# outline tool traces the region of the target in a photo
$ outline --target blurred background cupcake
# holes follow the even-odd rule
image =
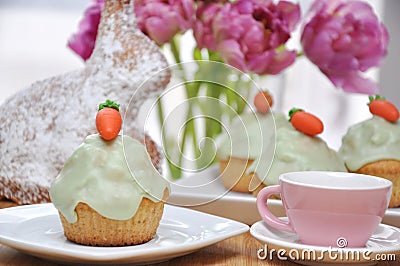
[[[359,173],[373,175],[385,178],[393,182],[391,199],[388,207],[400,207],[400,136],[399,113],[396,107],[390,102],[379,96],[376,97],[370,97],[369,109],[373,115],[372,117],[349,127],[348,131],[343,137],[339,153],[345,162],[349,171]]]

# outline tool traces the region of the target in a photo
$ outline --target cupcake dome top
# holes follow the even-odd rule
[[[220,135],[217,140],[217,153],[219,159],[227,160],[229,157],[233,157],[249,159],[256,159],[261,155],[263,146],[267,145],[271,138],[275,137],[276,128],[283,127],[288,127],[291,125],[287,120],[286,116],[282,114],[269,112],[268,114],[248,113],[244,114],[235,118],[229,128]]]
[[[356,171],[364,165],[379,160],[391,159],[400,160],[400,127],[398,122],[393,123],[389,122],[382,118],[374,115],[373,117],[354,125],[349,128],[347,133],[342,139],[342,144],[338,152],[345,162],[348,169],[352,171]]]
[[[104,217],[117,220],[127,220],[134,216],[143,198],[147,198],[154,202],[158,202],[162,200],[166,189],[170,189],[168,181],[164,179],[154,167],[144,145],[129,136],[119,136],[111,141],[104,141],[97,133],[88,137],[84,141],[66,162],[64,167],[50,188],[50,196],[53,203],[69,222],[74,223],[77,219],[75,208],[79,202],[87,204]]]
[[[311,170],[338,171],[347,172],[344,163],[337,153],[337,152],[329,148],[325,141],[318,137],[314,136],[310,136],[298,131],[291,126],[278,128],[276,134],[275,151],[273,148],[273,139],[270,146],[265,146],[261,157],[254,161],[247,171],[250,173],[255,172],[260,180],[267,185],[275,185],[279,183],[279,176],[284,173],[295,171],[307,171]],[[274,153],[272,164],[266,161],[271,157],[271,153]]]

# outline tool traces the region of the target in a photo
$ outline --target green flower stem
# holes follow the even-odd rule
[[[178,155],[173,154],[176,158],[171,157],[170,149],[176,149],[176,143],[172,144],[167,141],[163,137],[163,143],[168,155],[167,160],[169,170],[172,178],[176,179],[182,176],[182,165],[184,157],[187,152],[188,145],[192,146],[198,168],[201,169],[206,167],[215,162],[215,156],[214,143],[208,139],[213,139],[222,132],[221,122],[224,114],[228,113],[232,119],[235,113],[230,110],[225,110],[224,105],[218,102],[224,94],[228,105],[234,108],[237,114],[241,114],[247,106],[246,97],[242,97],[241,93],[249,93],[249,91],[243,88],[247,88],[251,81],[245,81],[239,76],[237,81],[229,81],[227,78],[231,75],[237,73],[230,70],[222,71],[218,65],[213,66],[198,64],[199,68],[195,75],[196,82],[186,82],[185,70],[181,64],[180,49],[180,36],[176,35],[170,42],[170,49],[182,78],[185,88],[188,110],[184,121],[183,132],[180,139],[178,139],[179,151]],[[198,138],[198,129],[194,120],[195,110],[199,109],[204,118],[204,132],[200,135],[206,137],[202,147],[199,147]],[[196,47],[193,52],[193,59],[200,60],[206,59],[210,61],[223,62],[223,61],[218,53],[210,51],[205,55]],[[158,103],[158,113],[161,124],[164,120],[164,115],[161,99]],[[199,92],[204,90],[208,99],[215,99],[215,101],[204,99],[198,99]],[[165,137],[164,127],[162,133]],[[224,86],[230,86],[226,89]]]
[[[252,82],[249,78],[249,80],[244,82],[241,78],[240,76],[238,84],[242,86],[237,89],[236,90],[237,94],[234,95],[237,97],[235,97],[237,109],[236,110],[238,114],[242,114],[247,105],[247,104],[251,104],[251,102],[247,103],[246,101],[249,97],[250,90],[248,89]],[[242,87],[247,88],[247,89],[244,90],[241,88]],[[245,95],[242,95],[243,92],[245,92]]]
[[[159,121],[161,122],[162,140],[164,147],[167,147],[168,145],[165,139],[165,127],[162,126],[162,124],[164,120],[164,115],[162,103],[161,99],[159,99],[157,103],[158,113]],[[168,165],[171,175],[172,178],[175,179],[179,178],[181,175],[181,170],[178,164],[178,167],[169,160],[170,154],[168,154],[168,149],[166,152],[167,161]]]
[[[195,128],[195,122],[193,118],[193,110],[196,105],[197,101],[195,98],[197,95],[201,84],[198,82],[195,83],[186,83],[185,86],[186,93],[188,101],[188,111],[185,118],[186,126],[185,125],[183,136],[181,140],[182,153],[180,153],[180,157],[179,162],[181,163],[183,155],[184,155],[184,149],[187,138],[189,137],[191,138],[196,159],[200,156],[200,150],[198,149],[198,145],[197,140],[198,140]]]
[[[180,40],[180,36],[179,35],[175,35],[171,41],[170,40],[170,45],[171,51],[175,60],[176,63],[179,64],[181,63],[179,48],[180,46],[179,44]],[[182,69],[182,66],[180,65],[177,66],[181,68],[179,69]]]
[[[251,83],[251,81],[243,81],[240,76],[239,76],[237,81],[229,81],[226,83],[229,89],[225,89],[224,91],[226,96],[227,105],[232,108],[235,112],[231,110],[226,110],[229,114],[230,119],[232,119],[236,114],[241,115],[249,103],[245,102],[249,95],[249,90],[246,88],[248,88]]]
[[[230,108],[234,109],[236,112],[236,89],[238,82],[230,81],[228,81],[227,84],[228,88],[224,90],[225,92],[227,107],[225,108],[227,113],[229,114],[229,118],[230,120],[234,117],[234,113]]]
[[[207,98],[199,102],[199,106],[204,117],[204,121],[205,125],[204,130],[204,135],[205,139],[202,144],[200,157],[196,157],[197,167],[200,169],[207,167],[215,161],[215,156],[211,158],[215,153],[213,142],[208,139],[214,139],[221,131],[221,127],[220,123],[221,117],[221,108],[218,100],[221,94],[221,86],[213,83],[203,82],[202,84],[205,88]],[[213,101],[208,98],[216,99],[216,101]]]
[[[195,98],[197,95],[199,90],[200,84],[185,83],[185,89],[188,101],[188,111],[185,118],[186,124],[184,127],[182,137],[179,141],[180,152],[179,150],[178,164],[174,164],[171,160],[173,158],[167,160],[168,165],[172,178],[176,179],[181,177],[182,173],[182,169],[181,169],[183,157],[185,153],[186,149],[186,143],[189,137],[190,139],[191,137],[196,158],[200,156],[200,151],[197,147],[197,137],[194,123],[193,119],[193,109],[195,106]],[[170,42],[170,48],[178,67],[184,74],[184,70],[181,64],[179,44],[180,38],[177,34]],[[162,123],[164,118],[162,108],[162,106],[159,102],[159,118]],[[186,79],[183,75],[183,80],[186,81]],[[166,145],[165,141],[163,145]]]
[[[222,115],[221,106],[218,101],[213,101],[211,106],[209,106],[209,110],[210,116],[213,119],[207,119],[208,124],[209,128],[206,126],[206,137],[213,137],[217,135],[221,131],[221,127],[219,123],[221,121]],[[224,89],[219,85],[213,84],[208,84],[207,91],[207,96],[210,97],[214,98],[217,100],[220,98],[221,94]]]

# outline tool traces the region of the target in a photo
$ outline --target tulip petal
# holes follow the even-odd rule
[[[241,50],[241,48],[239,44],[234,40],[226,40],[219,43],[218,50],[226,62],[242,71],[246,72],[247,68],[245,62],[245,58]]]
[[[377,83],[367,78],[362,77],[360,73],[355,71],[352,71],[340,76],[326,75],[336,87],[341,87],[345,91],[351,93],[359,93],[364,94],[373,95],[379,92],[379,89]]]
[[[153,40],[160,45],[170,41],[175,34],[184,32],[193,26],[195,19],[195,12],[193,0],[170,0],[166,1],[160,0],[138,0],[134,2],[135,8],[135,13],[137,17],[137,23],[140,29]]]
[[[284,20],[287,22],[289,31],[293,31],[297,25],[300,20],[301,16],[300,6],[287,1],[280,1],[277,5],[277,7],[280,11]]]
[[[256,55],[250,55],[248,58],[248,66],[251,71],[258,74],[264,74],[266,73],[275,75],[280,73],[280,72],[288,67],[294,63],[297,54],[296,51],[287,51],[289,50],[278,51],[270,50],[272,51],[267,51],[262,54]]]
[[[80,23],[78,32],[73,35],[68,41],[67,46],[70,48],[84,60],[89,59],[93,51],[97,34],[98,26],[100,21],[101,15],[101,11],[104,5],[104,1],[98,0],[93,2],[91,6],[85,11],[84,16]]]

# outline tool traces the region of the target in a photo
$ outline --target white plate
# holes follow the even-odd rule
[[[62,228],[57,211],[52,204],[33,205],[17,207],[0,210],[0,243],[23,252],[39,257],[60,262],[77,263],[151,263],[162,261],[190,253],[228,238],[248,231],[249,227],[244,224],[234,221],[183,208],[166,205],[162,219],[155,238],[145,244],[123,247],[92,247],[79,245],[69,241],[64,237]]]
[[[263,248],[257,252],[259,257],[266,260],[270,259],[270,254],[274,254],[278,259],[287,260],[293,260],[297,263],[305,265],[338,264],[376,265],[378,259],[384,259],[389,263],[394,263],[389,265],[397,265],[398,261],[397,259],[400,255],[400,228],[395,227],[383,224],[380,224],[377,229],[368,241],[365,248],[337,248],[307,245],[301,243],[296,235],[297,234],[276,230],[262,221],[260,221],[251,226],[250,233],[254,237],[260,242],[264,244]]]
[[[256,207],[256,198],[250,194],[227,191],[220,180],[218,166],[214,165],[203,171],[181,179],[172,184],[171,189],[171,194],[168,203],[173,205],[182,206],[234,220],[251,225],[260,220],[260,216]],[[387,210],[382,222],[383,223],[395,226],[400,227],[400,208],[392,208]],[[269,208],[274,215],[278,217],[282,217],[286,216],[284,209],[280,200],[269,199],[268,204]]]
[[[392,225],[400,228],[400,208],[389,208],[386,212],[382,222],[383,223],[390,225]]]
[[[228,191],[223,185],[220,180],[218,166],[214,165],[202,171],[176,181],[171,186],[171,194],[168,200],[169,204],[186,207],[196,210],[238,221],[250,225],[260,220],[260,216],[256,207],[256,198],[251,194]],[[268,200],[268,205],[272,213],[278,217],[286,215],[280,200],[272,200]]]

